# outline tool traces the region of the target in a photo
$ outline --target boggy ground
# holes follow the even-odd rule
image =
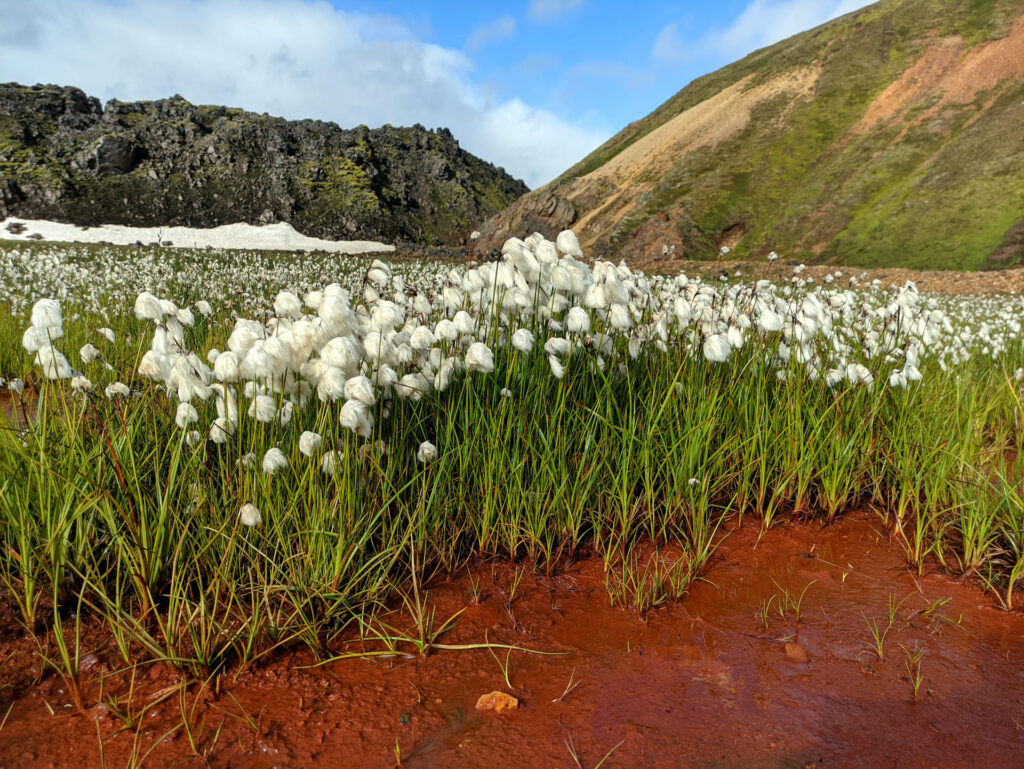
[[[11,708],[0,737],[0,767],[122,767],[143,764],[154,769],[177,767],[393,767],[398,759],[407,767],[862,767],[1019,767],[1024,749],[1024,615],[999,610],[978,588],[935,572],[917,578],[874,514],[857,512],[828,527],[817,523],[779,527],[759,538],[754,521],[729,527],[708,569],[683,601],[658,607],[641,619],[634,610],[610,608],[600,560],[584,560],[552,578],[500,562],[486,563],[429,587],[428,605],[436,605],[435,628],[462,608],[457,626],[437,639],[444,644],[504,643],[557,655],[495,650],[435,650],[426,657],[344,659],[314,669],[308,654],[284,654],[252,669],[187,688],[161,665],[140,666],[135,673],[133,719],[126,716],[130,674],[107,677],[101,705],[96,677],[108,672],[109,649],[97,648],[82,659],[91,682],[85,712],[74,709],[60,679],[49,674],[33,685],[39,662],[7,609],[0,609],[0,715]],[[477,697],[493,690],[509,691],[521,700],[518,711],[495,714],[475,711]],[[397,613],[384,620],[401,631],[409,626],[409,615]],[[871,638],[874,624],[883,639],[881,659]],[[913,693],[917,653],[921,681],[916,700]],[[86,638],[103,639],[102,628],[90,628]]]

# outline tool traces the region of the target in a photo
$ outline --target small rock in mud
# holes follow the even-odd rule
[[[787,642],[785,645],[785,653],[788,659],[794,662],[803,663],[807,663],[809,659],[808,655],[805,649],[797,643],[793,642]]]
[[[518,709],[519,702],[515,697],[499,691],[495,691],[480,696],[475,705],[477,711],[499,713]]]

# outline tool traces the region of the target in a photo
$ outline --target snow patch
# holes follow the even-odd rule
[[[154,244],[179,248],[221,248],[296,251],[322,251],[349,254],[356,254],[394,251],[393,245],[370,241],[335,241],[308,237],[299,233],[287,222],[258,226],[242,223],[224,225],[208,229],[175,226],[171,227],[137,227],[109,224],[87,227],[43,220],[29,220],[11,217],[0,222],[0,240],[82,243],[108,243],[113,245]]]

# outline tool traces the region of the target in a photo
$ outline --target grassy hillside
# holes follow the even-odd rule
[[[887,0],[757,52],[732,65],[694,81],[651,114],[631,124],[553,182],[489,221],[484,234],[495,240],[516,231],[531,198],[560,197],[572,202],[573,221],[550,221],[551,230],[572,224],[587,245],[601,255],[652,255],[667,245],[690,257],[712,257],[726,244],[740,256],[758,256],[772,249],[801,260],[875,266],[974,268],[1009,265],[1024,260],[1024,7],[1019,0]]]

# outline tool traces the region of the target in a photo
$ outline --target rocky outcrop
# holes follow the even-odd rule
[[[472,228],[528,191],[525,185],[502,170],[465,152],[447,129],[427,130],[421,126],[341,129],[337,124],[310,120],[294,121],[217,106],[195,106],[179,96],[151,102],[124,103],[113,99],[104,106],[75,87],[0,85],[0,216],[53,219],[83,225],[106,223],[145,226],[177,225],[204,227],[237,222],[264,224],[282,220],[308,236],[444,244],[461,243]]]
[[[572,202],[565,198],[539,190],[537,193],[522,200],[522,205],[511,207],[494,216],[481,226],[480,246],[488,248],[497,248],[509,237],[540,232],[547,238],[553,241],[560,231],[571,228],[577,219],[576,209]]]
[[[1006,231],[1002,243],[990,255],[990,260],[995,264],[1017,264],[1024,263],[1024,219],[1020,219]]]

